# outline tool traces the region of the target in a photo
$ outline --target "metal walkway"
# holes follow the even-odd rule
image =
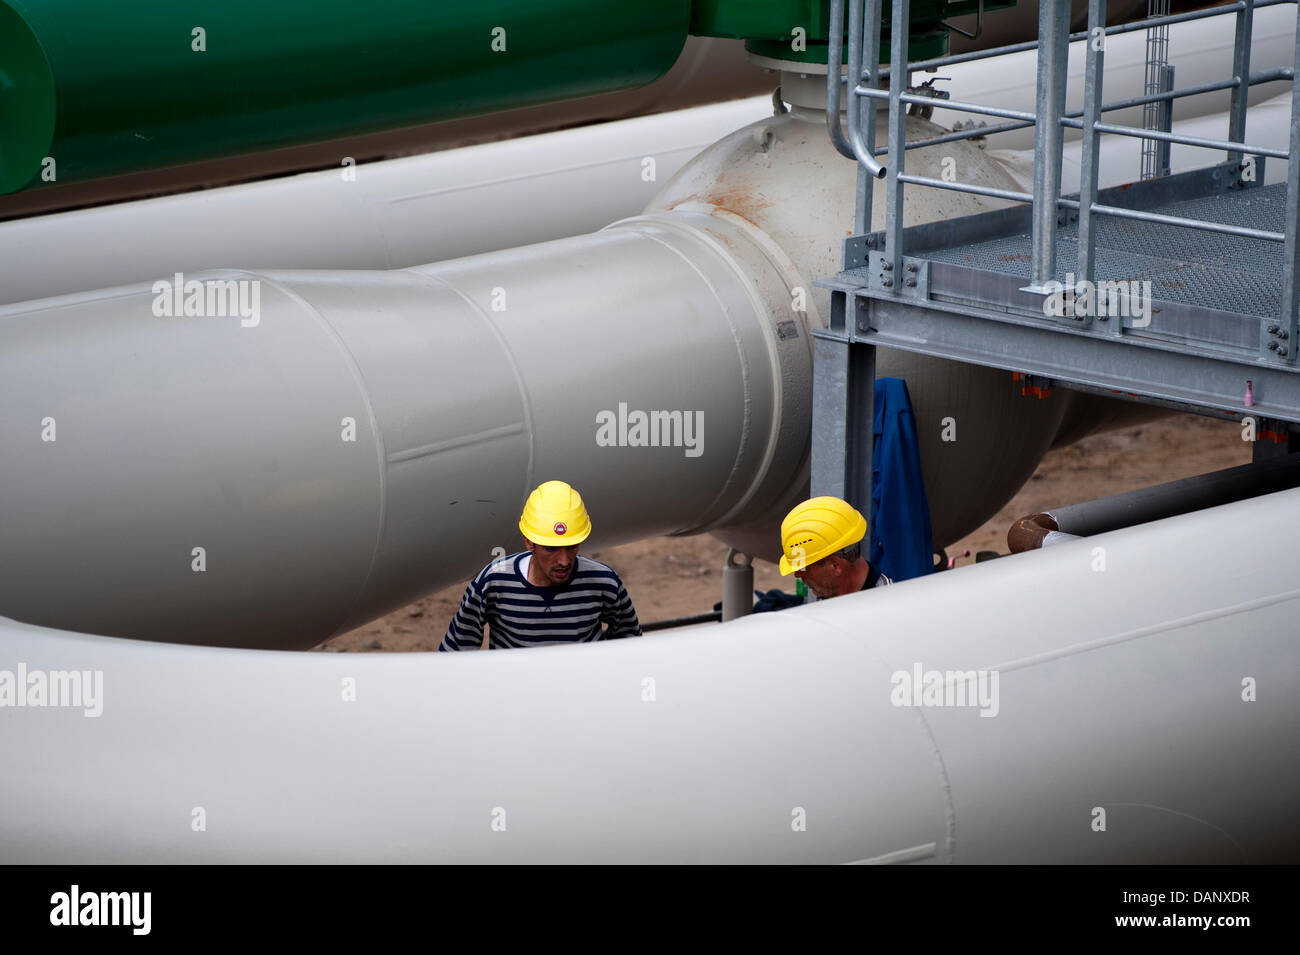
[[[1095,280],[1099,282],[1150,282],[1152,295],[1162,301],[1155,312],[1163,316],[1169,303],[1271,319],[1279,313],[1283,291],[1281,246],[1262,240],[1220,235],[1190,235],[1186,229],[1155,223],[1140,223],[1116,218],[1099,223],[1096,238]],[[1282,231],[1287,190],[1284,183],[1255,189],[1239,189],[1196,198],[1172,197],[1146,207],[1155,214],[1191,217],[1222,224]],[[1013,276],[1023,287],[1030,281],[1031,233],[1023,232],[964,245],[926,250],[930,262]],[[1072,215],[1055,235],[1058,282],[1073,284],[1061,263],[1073,263],[1078,257],[1078,222]],[[1257,344],[1251,341],[1249,351],[1252,358]],[[1165,322],[1153,322],[1156,332]]]
[[[1044,0],[1040,8],[1039,42],[915,63],[906,60],[907,2],[892,3],[892,61],[906,68],[888,71],[889,92],[879,88],[887,69],[878,66],[881,0],[850,0],[848,137],[828,107],[831,140],[860,163],[856,233],[845,242],[844,271],[824,284],[832,296],[830,327],[815,333],[813,480],[815,491],[869,502],[871,431],[856,424],[870,419],[876,345],[1024,373],[1030,387],[1062,386],[1229,418],[1256,417],[1259,430],[1284,434],[1300,420],[1300,365],[1296,364],[1300,214],[1292,197],[1300,193],[1300,101],[1293,96],[1290,151],[1252,147],[1244,138],[1248,87],[1300,73],[1300,44],[1294,69],[1250,73],[1250,43],[1254,10],[1280,0],[1243,0],[1220,7],[1105,29],[1106,0],[1090,0],[1088,31],[1068,36],[1068,2]],[[1231,77],[1183,90],[1168,88],[1119,102],[1102,102],[1105,36],[1225,14],[1237,21]],[[906,105],[928,101],[906,85],[911,71],[1037,46],[1039,61],[1038,109],[1031,114],[948,100],[943,107],[999,118],[1003,123],[902,144]],[[1033,125],[1036,131],[1033,194],[928,179],[905,172],[906,153],[913,148]],[[1096,184],[1102,133],[1222,149],[1227,159],[1222,165],[1099,191]],[[1232,102],[1226,140],[1205,140],[1102,122],[1104,111],[1163,103],[1212,90],[1231,90]],[[963,191],[1021,203],[995,212],[903,229],[902,202],[908,184]],[[1087,41],[1084,109],[1064,111],[1069,41]],[[1083,167],[1076,195],[1063,195],[1060,175],[1064,127],[1083,132]],[[873,178],[886,179],[886,229],[870,233]],[[1260,187],[1267,159],[1287,162],[1288,183]],[[875,147],[875,106],[889,104],[889,146]],[[840,86],[828,77],[828,102],[838,105]],[[832,17],[843,17],[844,0],[832,0]]]
[[[1078,214],[1065,213],[1055,235],[1056,286],[1032,287],[1032,209],[1022,207],[904,230],[907,248],[898,295],[883,286],[891,275],[879,232],[863,238],[851,267],[826,284],[832,291],[832,332],[820,333],[842,343],[889,347],[1032,374],[1056,383],[1125,395],[1186,410],[1236,417],[1248,414],[1271,420],[1300,421],[1300,370],[1287,361],[1294,337],[1276,321],[1284,294],[1284,250],[1279,243],[1231,235],[1189,232],[1187,228],[1115,218],[1100,223],[1095,235],[1094,298],[1070,270],[1078,255]],[[1100,201],[1130,204],[1158,215],[1189,215],[1227,226],[1274,228],[1286,216],[1286,185],[1259,187],[1237,181],[1235,166],[1223,166],[1100,193]],[[1272,360],[1259,355],[1262,340]]]

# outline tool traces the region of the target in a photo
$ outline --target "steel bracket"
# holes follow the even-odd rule
[[[887,252],[871,250],[868,253],[867,274],[867,286],[874,291],[915,299],[928,300],[930,284],[929,260],[904,256],[901,274],[895,276]]]
[[[883,235],[879,233],[871,233],[864,235],[857,235],[846,238],[843,246],[845,269],[863,268],[867,266],[869,253],[883,249]]]

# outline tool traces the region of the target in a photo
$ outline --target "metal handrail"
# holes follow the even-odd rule
[[[831,0],[829,23],[827,78],[827,124],[831,139],[837,150],[847,158],[857,158],[874,178],[884,178],[886,170],[875,158],[875,104],[869,104],[867,130],[864,135],[860,106],[851,95],[849,103],[849,137],[847,142],[840,121],[840,64],[842,47],[841,34],[844,19],[843,8],[845,0]],[[864,20],[871,21],[871,12],[864,18],[863,4],[853,1],[849,16],[849,72],[860,82],[863,77],[862,55]],[[868,78],[873,81],[879,67],[878,39],[871,54]],[[874,8],[874,18],[878,20],[881,0],[867,0],[867,5]]]
[[[993,187],[978,186],[973,184],[959,183],[902,173],[898,173],[899,182],[910,184],[927,186],[995,198],[1006,199],[1012,201],[1033,202],[1033,194]]]
[[[1300,104],[1293,92],[1291,108],[1291,141],[1288,151],[1253,146],[1244,142],[1248,87],[1252,78],[1249,73],[1250,35],[1256,2],[1241,0],[1229,8],[1236,13],[1232,91],[1228,140],[1214,140],[1100,122],[1104,45],[1090,44],[1086,53],[1084,112],[1080,123],[1061,117],[1061,124],[1078,126],[1083,132],[1083,167],[1079,203],[1078,274],[1081,282],[1093,279],[1096,240],[1092,217],[1101,215],[1275,242],[1285,243],[1282,303],[1278,320],[1260,324],[1259,356],[1293,364],[1295,360],[1294,350],[1279,347],[1279,342],[1295,336],[1300,292],[1297,274],[1300,269],[1300,247],[1296,235],[1300,220],[1296,212],[1296,198],[1300,185]],[[1119,208],[1098,203],[1099,138],[1104,133],[1224,150],[1231,161],[1240,163],[1245,152],[1288,160],[1288,196],[1286,229],[1281,233],[1203,220]],[[1105,21],[1106,0],[1089,0],[1089,33]],[[1300,72],[1300,8],[1298,4],[1296,48],[1291,80]],[[1119,324],[1112,328],[1113,335],[1123,333]]]
[[[873,85],[879,82],[879,23],[882,16],[882,0],[867,0],[861,5],[854,0],[850,15],[850,55],[849,74],[855,87],[865,79]],[[849,110],[849,132],[860,160],[871,175],[877,178],[885,177],[885,168],[874,161],[876,125],[876,108],[873,100],[859,104],[852,97],[850,105],[856,107]]]
[[[1246,152],[1258,155],[1285,160],[1289,158],[1289,151],[1245,143],[1186,136],[1155,130],[1101,123],[1097,123],[1094,128],[1099,132],[1145,139],[1156,139],[1176,144],[1187,145],[1226,151]],[[1063,119],[1063,125],[1082,129],[1082,122],[1072,122]]]
[[[840,85],[838,75],[840,62],[842,55],[843,0],[831,0],[829,19],[827,70],[827,101],[826,118],[829,136],[836,149],[844,156],[851,159],[858,158],[852,146],[846,141],[839,116],[841,100]]]
[[[831,141],[844,157],[861,161],[874,178],[884,178],[887,169],[874,158],[888,153],[888,146],[874,147],[874,122],[863,123],[852,108],[855,95],[888,101],[890,93],[877,87],[878,80],[891,74],[889,66],[878,65],[879,30],[870,31],[868,24],[879,21],[881,0],[867,0],[865,18],[863,3],[850,1],[848,78],[857,77],[850,96],[849,122],[850,136],[846,139],[840,119],[841,81],[831,64],[841,60],[845,0],[830,0],[828,48],[827,123]],[[1022,129],[1035,125],[1035,114],[946,100],[942,108],[1012,119],[1013,123],[956,132],[931,139],[908,142],[906,150]],[[1105,36],[1118,35],[1156,26],[1193,21],[1246,10],[1247,0],[1227,5],[1104,28]],[[1234,75],[1231,79],[1132,98],[1100,107],[1104,112],[1240,87],[1240,77]],[[907,64],[908,71],[929,71],[944,66],[1037,49],[1038,41],[1027,41],[1000,47],[937,58]],[[1292,69],[1282,68],[1249,75],[1244,86],[1295,78]],[[867,32],[872,32],[876,52],[870,71],[864,75],[862,57]],[[1248,5],[1255,9],[1297,2],[1297,0],[1258,0]],[[904,93],[902,102],[929,105],[932,98]],[[1068,42],[1083,42],[1091,37],[1091,29],[1069,35]],[[1076,120],[1084,114],[1082,108],[1063,113],[1065,120]],[[1275,154],[1246,148],[1247,152],[1270,156]],[[1073,128],[1081,128],[1081,122],[1066,122]],[[1285,154],[1277,153],[1274,158],[1286,158]]]
[[[1019,120],[1032,124],[1036,122],[1035,113],[989,106],[956,100],[942,100],[942,108],[962,112],[967,112]],[[904,93],[898,97],[903,104],[935,105],[936,101],[932,96]],[[891,99],[891,95],[888,91],[859,88],[853,91],[859,96],[877,99]]]
[[[1039,40],[911,63],[906,58],[910,2],[895,0],[892,11],[890,67],[881,68],[878,61],[881,29],[880,0],[849,1],[849,136],[846,142],[839,124],[840,72],[828,63],[828,124],[841,153],[854,156],[873,176],[886,178],[885,271],[896,275],[902,264],[902,198],[904,185],[918,185],[1033,204],[1031,288],[1043,288],[1055,274],[1055,237],[1058,208],[1079,209],[1079,279],[1092,280],[1095,250],[1094,215],[1104,215],[1287,244],[1287,267],[1285,279],[1283,326],[1294,334],[1300,295],[1300,214],[1290,202],[1287,230],[1282,233],[1101,204],[1097,202],[1100,135],[1111,134],[1225,151],[1239,164],[1245,154],[1288,160],[1290,196],[1300,195],[1300,104],[1293,96],[1291,149],[1281,150],[1245,142],[1246,91],[1255,84],[1294,79],[1300,72],[1300,4],[1295,0],[1242,0],[1219,7],[1156,17],[1113,27],[1104,27],[1106,0],[1090,0],[1088,30],[1070,35],[1062,4],[1046,2],[1040,8]],[[1103,44],[1088,42],[1084,108],[1067,112],[1064,107],[1066,61],[1070,42],[1226,15],[1236,16],[1233,74],[1229,79],[1101,103]],[[1037,48],[1040,74],[1037,109],[1033,113],[961,101],[945,100],[942,108],[1009,120],[992,126],[976,127],[906,143],[904,113],[908,104],[933,105],[933,97],[908,92],[905,83],[911,71],[929,69]],[[1033,194],[911,175],[903,170],[907,150],[1031,127],[1036,128]],[[1232,91],[1228,138],[1219,140],[1101,122],[1101,113],[1228,89]],[[1297,50],[1294,67],[1250,73],[1249,49],[1254,10],[1283,3],[1297,4]],[[1083,130],[1083,164],[1078,201],[1061,197],[1062,131],[1066,127]],[[873,116],[878,99],[889,103],[889,141],[884,147],[874,147],[874,120],[864,136],[863,113]],[[840,48],[836,29],[843,21],[843,0],[831,0],[831,63],[838,67]],[[870,193],[859,189],[859,206],[870,201]],[[884,75],[889,75],[889,91],[877,88]],[[870,68],[864,72],[864,54],[869,53]],[[1114,324],[1113,333],[1122,334],[1122,323]],[[874,157],[887,154],[883,166]]]
[[[1149,103],[1177,99],[1230,89],[1239,85],[1236,77],[1228,80],[1217,81],[1186,88],[1139,96],[1102,105],[1101,112],[1127,109]],[[973,127],[940,136],[908,141],[905,147],[908,151],[933,145],[938,145],[969,138],[977,138],[1032,127],[1036,122],[1032,119],[989,126]],[[1295,71],[1289,67],[1280,67],[1251,74],[1247,85],[1252,86],[1270,82],[1293,81]],[[1063,113],[1062,123],[1072,128],[1081,129],[1083,109],[1074,109]],[[887,147],[877,147],[874,154],[882,155]],[[1247,147],[1245,151],[1268,155],[1250,148],[1248,144],[1240,144]],[[1286,158],[1286,153],[1280,153],[1274,158]]]
[[[1094,202],[1092,206],[1092,212],[1113,217],[1195,229],[1216,233],[1276,242],[1286,242],[1286,234],[1205,220],[1174,216],[1106,205]],[[1083,208],[1080,200],[1060,199],[1061,207],[1079,210]]]
[[[1168,25],[1225,15],[1244,9],[1244,0],[1235,3],[1108,27],[1104,31],[1107,37],[1147,29],[1154,26]],[[929,72],[940,67],[1036,49],[1039,42],[1031,40],[999,47],[934,58],[907,64],[908,70],[916,72]],[[1297,0],[1255,0],[1252,6],[1256,9],[1297,2]],[[1069,35],[1068,42],[1078,42],[1089,38],[1090,31],[1084,31]],[[880,68],[882,75],[887,75],[891,67],[887,65]]]

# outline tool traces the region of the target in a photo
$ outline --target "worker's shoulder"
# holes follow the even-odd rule
[[[520,552],[496,558],[483,567],[481,571],[475,576],[475,582],[481,583],[496,582],[515,579],[518,575],[518,560],[528,552]]]
[[[621,579],[613,568],[602,562],[583,555],[578,555],[577,559],[576,574],[586,579],[594,580],[605,579],[621,584]]]

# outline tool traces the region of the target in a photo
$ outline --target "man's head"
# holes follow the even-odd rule
[[[780,570],[783,575],[795,574],[821,599],[852,593],[861,588],[869,572],[869,566],[861,552],[861,543],[866,533],[866,522],[861,513],[839,498],[817,497],[799,504],[786,516],[781,527],[783,554],[780,560]]]
[[[577,560],[578,545],[591,534],[591,521],[579,493],[563,481],[550,481],[541,485],[530,494],[520,519],[519,527],[531,552],[535,576],[553,585],[564,584],[571,576]]]

